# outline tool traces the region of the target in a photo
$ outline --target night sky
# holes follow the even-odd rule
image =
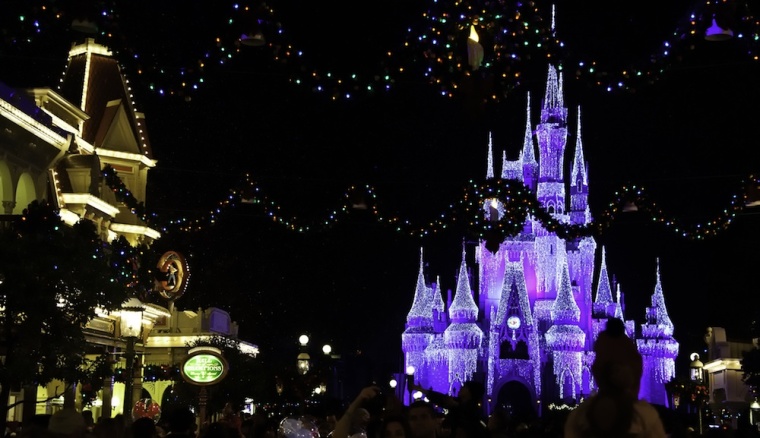
[[[167,1],[95,2],[120,6],[119,15],[102,24],[116,35],[102,42],[125,56],[125,73],[130,77],[138,110],[145,113],[157,166],[150,174],[147,208],[163,221],[182,217],[199,219],[204,229],[188,233],[169,230],[156,246],[186,253],[193,273],[187,293],[177,303],[178,307],[218,306],[228,310],[240,325],[241,337],[260,345],[265,360],[295,362],[298,335],[308,331],[316,343],[331,342],[338,353],[363,359],[367,378],[379,378],[401,362],[400,337],[413,295],[421,246],[431,282],[439,275],[445,289],[454,288],[462,241],[473,237],[456,222],[447,232],[423,240],[378,223],[367,210],[352,210],[345,221],[331,222],[328,214],[342,205],[349,186],[373,186],[383,217],[401,217],[421,226],[452,210],[468,180],[485,178],[488,132],[493,134],[494,150],[514,158],[523,142],[526,93],[531,92],[533,125],[537,120],[548,64],[540,50],[509,67],[522,78],[497,101],[483,102],[481,90],[495,87],[485,76],[477,76],[448,99],[422,75],[416,45],[401,50],[409,29],[419,32],[429,25],[421,16],[431,5],[424,1],[314,2],[271,2],[292,43],[309,55],[301,62],[274,62],[271,47],[244,47],[223,65],[208,62],[200,90],[178,96],[159,95],[150,85],[177,86],[177,78],[147,69],[139,76],[134,55],[174,72],[211,47],[216,34],[228,39],[242,32],[229,24],[232,2],[202,1],[175,2]],[[555,55],[564,62],[565,100],[570,112],[568,152],[575,146],[576,107],[581,104],[584,153],[589,165],[591,214],[600,215],[624,184],[639,184],[666,214],[688,224],[705,223],[720,216],[747,176],[757,171],[760,155],[756,131],[760,119],[758,45],[745,38],[716,43],[693,38],[675,48],[662,65],[663,42],[684,26],[696,1],[653,1],[623,2],[612,11],[606,1],[557,1],[557,33],[565,44]],[[758,305],[756,279],[760,230],[757,212],[747,208],[717,237],[700,240],[681,237],[670,227],[654,224],[645,212],[620,216],[597,241],[607,248],[609,270],[620,283],[627,302],[626,317],[641,323],[654,286],[657,257],[667,304],[684,357],[700,348],[706,326],[725,326],[730,336],[748,336],[752,312]],[[78,2],[30,2],[19,0],[1,3],[0,80],[11,86],[54,86],[65,64],[68,46],[83,36],[52,20],[27,43],[18,38],[31,28],[12,19],[31,5],[54,5],[62,11],[78,9]],[[370,76],[388,49],[409,72],[397,78],[391,92],[337,99],[287,81],[297,71],[321,70],[344,76],[355,70]],[[247,204],[224,210],[212,226],[208,212],[241,184],[247,172],[266,196],[281,207],[282,216],[308,224],[330,221],[330,225],[297,234],[268,219],[259,206]],[[607,91],[587,75],[576,76],[577,59],[598,60],[599,71],[618,72],[629,68],[652,72],[653,82],[625,80],[627,90]],[[538,1],[536,15],[550,21],[551,3]],[[372,201],[357,194],[350,199]]]

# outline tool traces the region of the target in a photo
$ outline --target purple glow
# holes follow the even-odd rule
[[[664,384],[674,378],[674,363],[680,346],[673,336],[673,325],[667,313],[658,267],[655,290],[638,331],[634,321],[625,319],[619,284],[611,284],[606,262],[606,252],[601,248],[600,267],[596,259],[597,243],[592,236],[566,242],[529,215],[521,233],[504,240],[494,254],[480,241],[475,249],[477,276],[468,269],[464,247],[454,295],[445,292],[439,279],[430,286],[426,284],[422,254],[414,297],[402,338],[404,366],[415,366],[415,380],[425,387],[454,396],[464,380],[482,378],[492,407],[498,403],[506,383],[516,382],[528,388],[533,406],[547,406],[557,401],[579,400],[597,389],[589,371],[594,359],[593,343],[609,317],[624,319],[627,332],[636,342],[644,360],[640,397],[650,402],[669,406]],[[536,193],[539,200],[562,223],[584,225],[592,222],[588,202],[589,187],[580,129],[580,107],[578,111],[575,151],[567,155],[568,111],[564,104],[561,75],[550,65],[538,125],[532,130],[529,95],[526,116],[527,120],[523,148],[518,159],[512,162],[502,155],[501,177],[520,180]],[[489,138],[487,177],[494,177],[492,145]],[[566,155],[571,158],[569,179],[563,173]],[[490,203],[480,211],[488,219]],[[483,194],[484,202],[491,202],[492,194]],[[599,271],[598,285],[593,284],[594,274]]]

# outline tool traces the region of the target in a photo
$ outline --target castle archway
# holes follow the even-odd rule
[[[510,417],[515,419],[519,422],[529,423],[537,417],[533,392],[527,387],[525,383],[517,380],[511,380],[504,383],[498,391],[495,403],[492,407],[492,411],[502,410],[508,413]]]

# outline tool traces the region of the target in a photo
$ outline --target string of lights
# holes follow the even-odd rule
[[[503,238],[516,235],[521,232],[527,218],[538,221],[545,229],[567,239],[600,235],[624,213],[638,212],[683,239],[701,240],[716,236],[729,227],[737,215],[754,205],[750,195],[759,187],[760,181],[753,174],[742,180],[724,208],[709,220],[697,223],[690,223],[664,211],[650,197],[644,188],[638,185],[625,185],[614,193],[613,198],[595,220],[587,224],[568,223],[562,215],[556,215],[542,207],[535,194],[520,181],[494,178],[481,182],[469,181],[460,199],[450,204],[448,209],[424,224],[416,224],[399,216],[382,214],[378,207],[378,199],[375,189],[369,185],[361,187],[352,186],[342,195],[342,204],[331,210],[327,217],[309,223],[283,211],[281,204],[269,198],[250,176],[246,175],[244,183],[238,188],[229,189],[229,194],[203,217],[173,219],[164,226],[164,231],[198,232],[217,223],[221,215],[230,210],[246,204],[260,208],[264,216],[290,231],[301,233],[315,232],[332,227],[357,211],[368,211],[375,220],[395,231],[419,238],[435,235],[451,227],[456,223],[461,223],[481,238]],[[489,216],[488,209],[496,199],[501,206],[497,217]]]
[[[419,74],[443,96],[452,97],[477,85],[487,100],[499,101],[520,85],[531,60],[560,58],[561,68],[570,73],[568,77],[609,92],[622,91],[634,92],[641,87],[651,85],[680,63],[688,52],[695,50],[697,40],[702,39],[711,17],[723,10],[730,10],[732,30],[750,61],[760,61],[760,18],[751,10],[749,0],[712,0],[696,2],[664,40],[656,51],[638,62],[632,60],[625,66],[606,65],[565,45],[556,35],[554,9],[541,8],[536,1],[511,3],[504,0],[462,0],[454,2],[431,2],[419,20],[409,24],[405,41],[383,52],[383,57],[370,67],[353,66],[344,71],[335,66],[319,66],[319,56],[306,53],[295,44],[282,19],[271,6],[263,2],[232,3],[226,19],[208,25],[212,34],[191,49],[177,50],[169,57],[159,51],[160,45],[143,43],[126,31],[133,6],[114,0],[101,0],[91,4],[92,29],[79,25],[80,32],[92,32],[114,51],[130,74],[141,79],[148,89],[160,95],[182,97],[189,101],[193,94],[203,88],[212,65],[224,68],[236,57],[245,56],[251,50],[265,51],[273,63],[283,67],[288,82],[336,100],[351,99],[391,91],[402,78],[415,80]],[[22,9],[4,18],[3,25],[9,31],[5,44],[22,51],[45,36],[65,34],[78,15],[54,0],[43,0],[39,2],[22,2]]]

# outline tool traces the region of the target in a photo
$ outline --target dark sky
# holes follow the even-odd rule
[[[150,174],[148,208],[163,218],[204,217],[249,173],[269,199],[281,206],[283,216],[314,224],[343,203],[342,196],[351,185],[375,187],[380,212],[423,224],[451,210],[469,180],[485,177],[488,131],[493,133],[495,150],[515,155],[523,140],[526,91],[531,91],[534,125],[546,77],[546,63],[540,55],[516,64],[526,75],[501,101],[482,104],[474,87],[444,99],[423,75],[401,75],[391,92],[336,101],[287,81],[295,69],[307,66],[344,75],[354,69],[369,73],[386,50],[399,51],[409,28],[418,29],[430,24],[420,17],[430,4],[418,1],[341,1],[271,3],[293,43],[310,56],[302,63],[275,64],[270,48],[247,47],[224,65],[207,65],[204,85],[189,98],[157,95],[149,86],[166,79],[153,72],[141,77],[134,71],[134,59],[125,61],[125,72],[131,77],[138,109],[145,113],[158,166]],[[675,29],[682,29],[695,1],[625,1],[612,10],[607,1],[557,1],[557,29],[565,45],[560,54],[565,61],[565,100],[570,109],[571,147],[575,142],[575,108],[581,104],[584,152],[589,165],[592,214],[600,214],[624,184],[641,184],[666,214],[686,223],[703,223],[717,217],[759,162],[756,128],[760,116],[757,62],[750,59],[759,49],[743,39],[711,44],[699,38],[679,47],[660,72],[652,68]],[[297,335],[307,330],[317,342],[329,341],[348,355],[359,351],[380,369],[400,361],[400,336],[414,289],[420,246],[424,246],[430,281],[439,274],[445,288],[453,288],[464,230],[456,228],[438,237],[420,240],[378,224],[366,212],[356,211],[333,228],[301,234],[290,232],[266,218],[256,206],[244,205],[220,215],[215,225],[196,233],[169,233],[159,244],[188,253],[193,271],[191,287],[177,306],[217,305],[231,311],[243,334],[273,356],[294,357]],[[724,326],[739,336],[747,336],[752,310],[758,306],[755,279],[760,233],[757,213],[746,209],[720,237],[698,241],[678,237],[672,229],[651,223],[647,214],[631,214],[616,221],[597,241],[606,245],[609,264],[628,300],[627,317],[640,321],[654,287],[655,261],[659,256],[665,297],[685,356],[699,347],[705,326]],[[229,36],[237,31],[226,23],[232,2],[188,1],[180,11],[174,2],[115,2],[121,13],[106,24],[120,36],[107,40],[118,52],[166,63],[167,70],[191,62],[215,35]],[[21,28],[9,19],[29,3],[18,0],[0,4],[4,43],[0,51],[0,79],[12,86],[54,85],[63,67],[70,41],[81,36],[56,24],[24,45],[16,41]],[[631,90],[607,92],[587,76],[575,78],[576,59],[597,60],[602,71],[618,72],[630,66],[655,73],[653,84],[631,81]],[[550,2],[534,3],[548,21]],[[35,2],[67,9],[77,2]],[[409,71],[420,69],[408,60]]]

